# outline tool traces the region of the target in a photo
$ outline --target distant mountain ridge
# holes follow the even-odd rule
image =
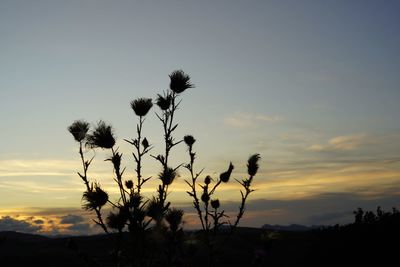
[[[318,229],[325,227],[323,226],[317,225],[307,226],[298,224],[282,225],[276,225],[264,224],[262,227],[262,229],[266,230],[281,231],[300,232],[308,231]]]
[[[41,241],[46,240],[49,238],[43,235],[26,233],[19,232],[13,231],[0,231],[0,239],[10,239],[14,240],[33,241]]]

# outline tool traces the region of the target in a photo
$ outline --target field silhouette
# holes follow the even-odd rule
[[[395,209],[391,212],[384,212],[380,209],[375,213],[371,211],[364,212],[360,220],[360,208],[355,214],[355,222],[351,224],[342,226],[333,226],[305,231],[280,231],[252,228],[239,228],[231,237],[229,242],[224,243],[224,247],[217,251],[219,257],[213,266],[358,266],[396,266],[398,261],[397,256],[397,243],[400,237],[400,213]],[[80,237],[70,237],[50,238],[41,236],[11,232],[0,232],[0,259],[3,267],[38,266],[44,267],[49,266],[116,266],[112,260],[113,243],[117,241],[117,234]],[[178,266],[203,266],[207,264],[203,254],[207,252],[203,244],[197,242],[196,232],[185,232],[182,263]],[[124,239],[128,240],[128,233],[124,233]],[[161,263],[153,266],[165,266]]]

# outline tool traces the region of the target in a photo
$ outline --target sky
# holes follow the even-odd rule
[[[118,148],[123,154],[123,165],[127,167],[126,179],[134,177],[134,165],[129,144],[122,140],[134,138],[137,119],[129,106],[130,101],[139,97],[153,98],[168,89],[170,72],[181,69],[188,73],[196,87],[181,94],[182,103],[176,117],[179,126],[175,134],[176,140],[190,133],[196,138],[195,149],[197,156],[195,168],[215,178],[228,167],[230,160],[236,165],[231,178],[246,179],[246,161],[251,154],[261,153],[260,169],[254,181],[255,192],[251,196],[241,225],[259,227],[265,224],[290,224],[321,225],[353,222],[352,211],[359,207],[372,210],[379,206],[387,210],[400,205],[400,74],[400,3],[396,1],[121,1],[84,0],[57,1],[0,0],[0,210],[0,230],[13,230],[46,234],[90,234],[100,230],[91,223],[92,214],[81,209],[84,186],[76,172],[81,170],[77,145],[66,128],[75,120],[82,119],[94,124],[101,119],[114,126]],[[186,192],[188,173],[182,168],[169,196],[173,205],[186,210],[185,228],[194,228],[199,225]],[[110,156],[109,151],[89,150],[84,153],[89,157],[96,155],[89,174],[116,198],[112,166],[103,160]],[[144,134],[154,146],[154,155],[163,151],[162,128],[154,113],[158,111],[155,106],[145,119]],[[240,198],[239,185],[232,179],[217,195],[223,208],[234,217]],[[151,157],[144,159],[144,174],[153,177],[143,191],[150,198],[159,184],[156,177],[161,168]],[[176,165],[189,160],[183,144],[174,150],[171,159]]]

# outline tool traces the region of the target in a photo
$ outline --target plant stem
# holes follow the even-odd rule
[[[87,176],[87,172],[93,158],[90,161],[86,162],[84,156],[82,147],[83,147],[82,141],[80,141],[79,153],[80,155],[83,167],[84,174],[82,175],[79,174],[83,181],[84,181],[86,188],[88,192],[92,191],[92,189],[89,184],[89,182]],[[101,226],[105,233],[109,233],[107,228],[102,218],[101,209],[102,208],[98,207],[94,209],[96,213],[98,220],[99,221],[95,221],[97,224]]]
[[[142,152],[140,150],[141,138],[141,134],[143,122],[142,116],[140,116],[139,120],[139,124],[137,127],[137,133],[138,137],[137,138],[137,143],[136,147],[137,151],[137,155],[138,155],[136,160],[137,166],[136,170],[137,174],[137,186],[138,194],[140,194],[142,184],[141,165]]]
[[[255,191],[251,189],[250,188],[251,182],[253,178],[253,176],[250,176],[248,180],[247,179],[248,183],[245,183],[244,181],[241,183],[245,190],[245,194],[241,191],[240,190],[242,199],[241,200],[241,204],[239,208],[239,212],[238,212],[236,220],[231,229],[236,228],[239,223],[239,222],[243,215],[245,210],[245,206],[247,198],[251,192]]]
[[[117,179],[117,183],[119,188],[122,201],[124,205],[127,203],[126,198],[125,191],[123,187],[122,178],[122,174],[120,171],[120,166],[113,164],[115,173]],[[113,159],[117,154],[117,152],[115,152],[114,148],[111,148],[113,156]]]
[[[192,196],[194,200],[193,204],[198,214],[202,227],[203,230],[206,230],[205,229],[202,212],[200,206],[200,202],[197,196],[196,185],[196,181],[199,176],[199,175],[201,172],[195,175],[193,170],[194,166],[195,155],[192,150],[192,146],[190,146],[189,149],[190,163],[188,167],[191,176],[192,182],[192,183],[188,185],[191,187],[192,191]]]
[[[173,124],[174,114],[177,108],[176,102],[175,101],[177,96],[175,92],[173,92],[171,98],[171,107],[167,110],[163,112],[163,116],[162,120],[164,132],[165,150],[165,155],[163,163],[163,169],[164,173],[167,170],[170,151],[175,144],[173,144],[173,139],[171,135],[176,126],[173,126]],[[161,191],[159,195],[160,199],[159,200],[162,207],[164,208],[165,204],[165,201],[167,197],[168,186],[166,186],[163,181],[163,183],[161,187],[160,186]]]

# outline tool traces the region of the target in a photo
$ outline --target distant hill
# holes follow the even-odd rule
[[[282,266],[290,267],[301,266],[314,267],[359,266],[398,266],[399,262],[396,256],[398,252],[397,244],[400,239],[400,226],[396,213],[396,218],[383,220],[375,222],[364,222],[343,226],[324,227],[296,225],[283,226],[279,225],[265,225],[261,228],[238,228],[230,239],[220,238],[225,241],[217,252],[218,262],[214,267],[257,266],[277,267]],[[106,235],[84,236],[67,238],[63,237],[52,238],[36,235],[11,232],[0,232],[0,267],[9,267],[35,266],[46,267],[83,267],[88,266],[84,260],[90,259],[99,264],[92,266],[108,267],[115,266],[111,253],[116,243],[116,235]],[[204,262],[204,251],[197,245],[201,242],[187,242],[184,249],[184,266],[207,266]],[[192,241],[198,233],[191,231],[185,234],[187,241]],[[67,244],[71,239],[76,246],[75,250],[69,249]]]
[[[15,240],[22,241],[31,242],[40,241],[44,241],[49,238],[48,237],[41,235],[33,234],[23,233],[12,231],[4,231],[0,232],[0,239],[3,240],[12,240],[17,241]]]
[[[322,228],[325,226],[306,226],[298,224],[282,225],[274,225],[266,224],[262,226],[262,229],[268,230],[279,231],[292,231],[297,232],[313,230]]]

